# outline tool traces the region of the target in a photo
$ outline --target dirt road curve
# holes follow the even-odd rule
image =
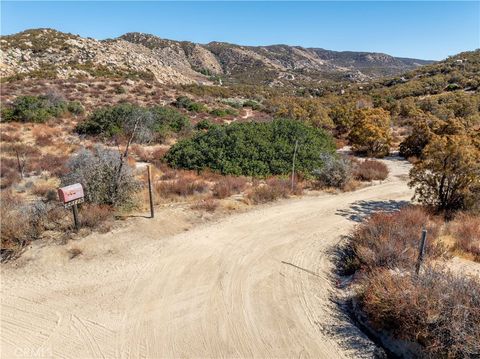
[[[373,210],[392,208],[412,196],[401,175],[408,172],[408,164],[397,160],[388,160],[393,173],[387,181],[354,192],[284,201],[223,219],[219,222],[203,225],[186,232],[165,238],[158,230],[159,221],[176,221],[172,218],[155,220],[139,219],[121,230],[87,239],[98,248],[110,243],[122,243],[121,247],[106,250],[102,255],[81,256],[72,260],[59,259],[59,254],[51,248],[42,252],[51,254],[33,258],[19,269],[7,264],[2,273],[1,349],[3,358],[28,357],[106,358],[173,357],[231,358],[250,357],[326,358],[371,357],[372,345],[336,309],[329,298],[333,288],[329,278],[331,266],[328,252],[361,216]]]

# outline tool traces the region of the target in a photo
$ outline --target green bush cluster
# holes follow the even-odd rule
[[[87,120],[77,125],[76,130],[79,134],[98,135],[107,138],[124,134],[134,118],[138,116],[149,120],[144,120],[143,127],[152,132],[154,132],[158,140],[172,133],[178,133],[183,131],[187,131],[192,127],[189,119],[178,111],[173,108],[169,107],[156,106],[147,108],[127,103],[123,103],[117,105],[100,108],[94,111]]]
[[[236,110],[228,108],[224,109],[218,108],[216,108],[209,111],[210,114],[217,117],[221,117],[230,116],[228,115],[234,116],[238,115],[238,112]]]
[[[69,113],[77,116],[85,111],[81,103],[77,101],[70,102],[65,100],[57,95],[50,95],[38,96],[23,96],[17,97],[11,105],[2,109],[1,116],[2,120],[7,122],[11,121],[28,122],[43,123],[52,118],[57,118]]]
[[[322,129],[314,128],[293,120],[278,119],[268,123],[236,123],[229,125],[211,127],[205,132],[201,132],[189,139],[182,140],[173,146],[165,156],[166,161],[173,167],[200,170],[208,168],[223,174],[256,176],[260,177],[289,174],[292,169],[292,160],[294,152],[295,142],[298,141],[296,168],[299,172],[310,175],[314,169],[322,168],[323,162],[322,154],[335,152],[335,147],[332,137]]]
[[[208,130],[212,128],[219,126],[207,119],[203,119],[196,124],[195,127],[196,130]]]
[[[253,109],[254,110],[258,110],[262,109],[262,105],[258,102],[254,100],[248,99],[243,103],[243,107],[249,107]]]
[[[195,102],[188,97],[186,96],[179,96],[173,104],[176,107],[185,109],[191,112],[204,112],[207,110],[206,109],[205,105]]]

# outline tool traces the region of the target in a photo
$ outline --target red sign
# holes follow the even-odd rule
[[[84,197],[84,193],[82,185],[78,183],[61,188],[58,189],[58,191],[59,199],[65,204],[75,200],[77,200]]]

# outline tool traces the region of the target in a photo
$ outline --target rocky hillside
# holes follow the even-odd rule
[[[343,79],[359,82],[387,75],[395,75],[431,62],[422,60],[397,58],[384,54],[360,52],[338,52],[315,48],[304,48],[295,46],[279,45],[253,47],[214,42],[204,45],[188,42],[182,42],[163,39],[152,35],[137,33],[128,33],[118,38],[101,41],[60,32],[50,29],[36,29],[1,37],[1,53],[0,74],[3,80],[9,81],[29,77],[55,78],[108,76],[115,77],[130,77],[155,78],[159,83],[177,84],[227,82],[262,84],[270,86],[316,82],[326,79]]]

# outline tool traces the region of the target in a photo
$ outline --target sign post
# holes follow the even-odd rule
[[[72,207],[73,215],[75,230],[79,231],[80,225],[78,214],[78,209],[77,205],[84,202],[84,193],[82,185],[79,183],[60,188],[58,190],[59,199],[63,202],[65,208]]]

